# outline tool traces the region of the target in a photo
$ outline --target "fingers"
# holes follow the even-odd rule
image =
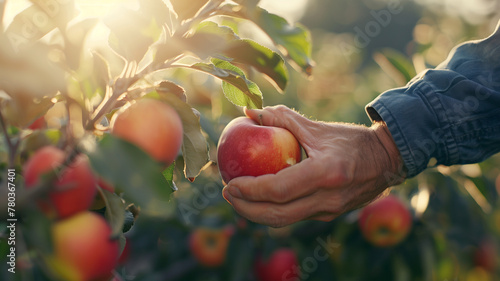
[[[284,204],[277,204],[266,202],[251,202],[238,198],[234,198],[232,205],[236,212],[254,222],[274,227],[282,227],[311,217],[314,212],[317,202],[306,197],[299,200]]]
[[[316,161],[309,158],[297,164],[282,170],[276,174],[272,174],[256,177],[242,177],[233,179],[223,190],[223,196],[228,201],[238,213],[252,221],[276,227],[285,225],[306,219],[311,219],[325,221],[330,221],[340,214],[346,211],[345,200],[349,200],[356,192],[343,188],[346,181],[345,170],[337,164],[329,165],[323,161]]]
[[[304,197],[285,203],[261,202],[248,201],[242,198],[236,197],[232,198],[232,206],[239,214],[255,222],[274,227],[280,227],[304,220],[315,220],[327,222],[332,220],[345,212],[345,207],[341,198],[340,194],[333,194],[325,190],[319,190],[319,191]]]
[[[258,123],[267,126],[271,126],[280,127],[288,129],[292,123],[304,123],[310,121],[295,111],[287,107],[282,105],[277,106],[269,107],[262,109],[249,109],[245,108],[245,114],[252,119]]]
[[[245,114],[256,122],[262,125],[266,126],[270,126],[279,127],[287,129],[292,132],[292,134],[296,135],[300,134],[301,129],[306,128],[311,121],[293,110],[283,105],[278,105],[280,106],[268,107],[260,110],[248,109],[245,108]]]
[[[229,182],[223,191],[225,198],[230,200],[235,197],[249,201],[254,201],[278,203],[285,203],[310,195],[316,191],[316,181],[321,178],[321,169],[316,167],[312,160],[308,158],[299,163],[284,169],[275,174],[270,174],[257,177],[244,177],[236,178]]]

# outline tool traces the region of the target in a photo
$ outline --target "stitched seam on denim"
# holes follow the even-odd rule
[[[440,162],[447,163],[455,163],[459,158],[459,151],[457,141],[451,129],[450,124],[451,126],[450,120],[447,115],[443,105],[437,94],[442,91],[435,91],[432,86],[425,82],[415,86],[414,92],[422,97],[429,104],[432,111],[439,123],[437,128],[444,130],[445,134],[443,135],[445,155],[445,160]],[[436,143],[436,150],[438,147],[440,143]],[[438,113],[442,112],[442,114]]]
[[[413,177],[420,172],[417,168],[415,161],[415,156],[412,152],[411,147],[408,141],[405,137],[397,119],[396,119],[383,103],[384,102],[380,101],[372,105],[385,122],[394,139],[403,160],[408,171],[408,177]]]

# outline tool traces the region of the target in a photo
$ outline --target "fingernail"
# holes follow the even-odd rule
[[[233,197],[240,198],[242,198],[242,195],[239,189],[235,186],[231,185],[227,185],[223,190],[222,192],[225,199],[232,204],[233,200]]]
[[[229,185],[226,187],[228,190],[228,191],[232,196],[233,197],[242,198],[242,195],[238,187],[237,187],[233,185]]]
[[[232,203],[232,196],[229,192],[227,186],[223,188],[222,194],[226,201],[228,201],[231,205]]]
[[[245,107],[244,110],[245,114],[248,116],[249,114],[256,115],[262,114],[262,109],[250,109]]]

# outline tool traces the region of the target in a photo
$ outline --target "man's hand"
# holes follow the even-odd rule
[[[268,107],[262,110],[245,110],[247,116],[264,125],[286,128],[295,136],[304,149],[308,157],[299,163],[284,169],[276,174],[270,174],[257,177],[241,177],[231,180],[223,191],[223,195],[239,214],[255,222],[275,227],[280,227],[299,221],[309,219],[324,221],[329,221],[346,212],[360,207],[372,201],[389,186],[399,183],[404,179],[401,158],[389,132],[384,123],[378,123],[369,128],[357,125],[341,123],[328,123],[312,121],[284,106]]]

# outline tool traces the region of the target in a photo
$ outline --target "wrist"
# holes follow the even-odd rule
[[[379,153],[384,155],[381,157],[386,159],[386,161],[383,161],[382,170],[382,179],[387,186],[387,187],[395,185],[403,182],[406,177],[407,172],[404,166],[404,162],[389,130],[385,122],[379,121],[373,124],[371,128],[376,136],[376,141],[380,147]]]

